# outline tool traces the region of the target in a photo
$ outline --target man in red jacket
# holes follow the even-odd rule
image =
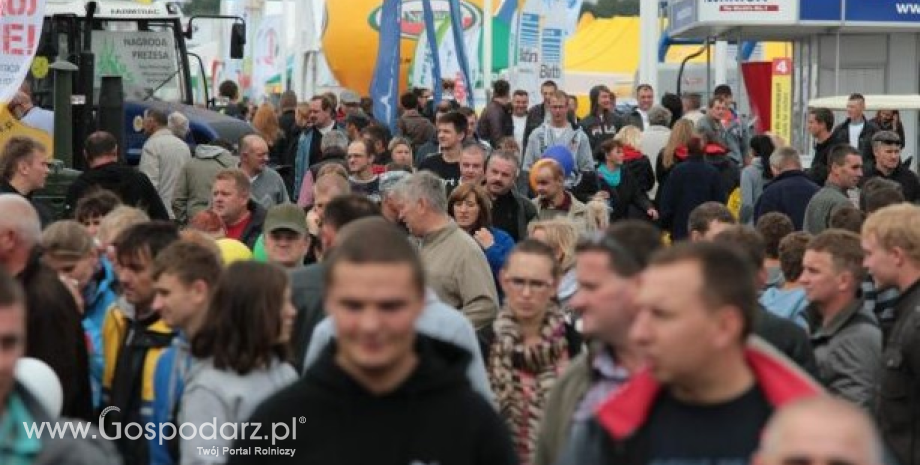
[[[637,463],[747,463],[758,446],[762,429],[776,408],[794,400],[819,394],[821,388],[767,344],[749,337],[758,306],[753,266],[729,246],[710,243],[683,243],[657,254],[643,276],[637,301],[642,308],[633,325],[630,336],[647,360],[647,369],[634,375],[629,383],[599,408],[593,419],[575,433],[560,464]]]

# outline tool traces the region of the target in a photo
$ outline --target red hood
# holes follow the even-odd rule
[[[764,342],[753,337],[745,351],[745,357],[748,365],[752,368],[756,381],[772,406],[778,407],[799,399],[819,395],[823,392],[820,387],[790,361],[781,356],[774,355],[777,351]],[[629,382],[601,405],[597,412],[598,422],[616,439],[622,439],[631,435],[643,425],[661,389],[661,385],[653,378],[648,370],[643,370],[632,377]]]
[[[687,147],[685,146],[680,146],[675,149],[674,154],[675,158],[676,158],[681,161],[686,159],[689,155],[689,151]]]
[[[623,146],[623,162],[627,162],[631,161],[636,160],[642,157],[643,155],[640,151],[635,148],[631,146]]]
[[[726,149],[720,145],[713,143],[709,143],[704,147],[704,151],[705,155],[710,156],[716,156],[725,155],[728,153]]]

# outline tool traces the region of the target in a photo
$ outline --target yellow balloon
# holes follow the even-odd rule
[[[331,70],[342,86],[367,95],[375,66],[379,44],[379,16],[382,0],[327,0],[325,7],[327,20],[323,36],[323,45]],[[419,36],[424,29],[423,5],[421,0],[402,0],[402,39],[400,43],[400,84],[406,86],[408,72]],[[483,19],[482,0],[460,0],[464,28],[481,27]],[[431,0],[432,8],[436,19],[447,12],[449,4],[447,0]],[[467,51],[471,59],[476,59],[476,51]],[[495,9],[500,2],[495,2]]]

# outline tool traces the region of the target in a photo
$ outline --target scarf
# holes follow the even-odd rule
[[[568,365],[569,351],[563,313],[555,304],[551,304],[545,315],[540,331],[542,342],[526,348],[519,326],[510,309],[504,308],[499,313],[493,326],[495,338],[491,345],[488,363],[490,383],[495,393],[500,413],[508,425],[522,464],[531,463],[537,439],[538,428],[543,416],[543,410],[551,388]]]
[[[623,147],[623,161],[624,163],[642,158],[643,156],[642,152],[631,146],[627,145]]]
[[[598,171],[601,177],[606,184],[613,188],[618,187],[621,181],[622,177],[622,169],[619,165],[615,171],[611,171],[606,164],[600,164]]]

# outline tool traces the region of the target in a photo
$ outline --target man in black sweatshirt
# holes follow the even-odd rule
[[[420,258],[403,233],[381,218],[365,218],[346,225],[339,233],[340,243],[327,260],[325,308],[336,326],[337,339],[330,343],[302,380],[272,396],[259,407],[248,423],[261,425],[260,439],[247,434],[236,442],[231,450],[217,452],[229,457],[229,464],[256,464],[295,463],[351,465],[376,464],[502,465],[518,463],[503,421],[483,397],[471,389],[464,374],[471,355],[460,348],[416,334],[415,321],[423,310],[425,290],[424,270]]]
[[[100,188],[112,191],[127,205],[144,210],[152,220],[170,220],[168,212],[155,188],[148,177],[134,168],[119,162],[118,147],[115,137],[108,132],[98,131],[89,135],[85,142],[84,153],[89,168],[78,176],[69,187],[65,201],[64,211],[65,217],[73,217],[77,202],[88,193]]]

